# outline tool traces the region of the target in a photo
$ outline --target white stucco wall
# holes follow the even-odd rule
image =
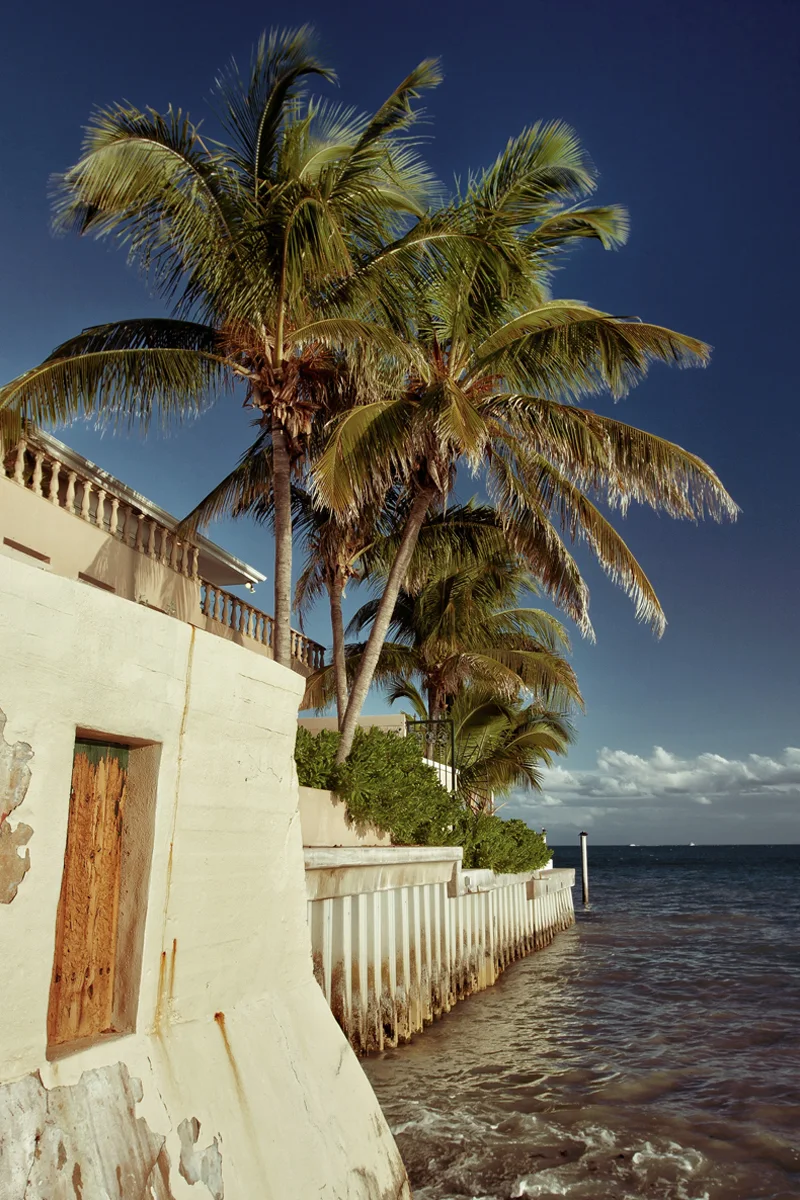
[[[26,1119],[13,1088],[37,1087],[33,1072],[67,1104],[84,1074],[83,1087],[101,1088],[90,1119],[99,1130],[114,1117],[101,1092],[119,1063],[141,1082],[142,1098],[135,1110],[169,1157],[168,1182],[150,1183],[147,1198],[216,1196],[213,1175],[190,1185],[191,1170],[179,1171],[181,1122],[199,1120],[198,1150],[218,1139],[225,1200],[395,1200],[410,1196],[396,1148],[370,1087],[313,978],[293,747],[302,678],[248,650],[99,590],[2,558],[0,562],[0,706],[7,718],[5,741],[31,744],[31,786],[11,819],[29,824],[31,866],[12,902],[0,905],[0,953],[3,1019],[0,1023],[0,1123]],[[49,1063],[45,1058],[47,1009],[54,949],[55,921],[63,866],[74,740],[77,728],[161,743],[152,867],[148,895],[137,1031]],[[61,1178],[36,1180],[65,1156],[67,1174],[82,1153],[81,1200],[121,1195],[80,1147],[94,1134],[76,1116],[55,1154],[36,1152],[29,1129],[10,1140],[17,1158],[0,1155],[0,1196],[20,1200],[30,1170],[36,1196],[61,1196]]]
[[[329,790],[300,786],[299,791],[299,811],[303,844],[307,847],[370,847],[381,846],[390,847],[392,843],[391,836],[369,823],[356,823],[349,819],[345,802]]]

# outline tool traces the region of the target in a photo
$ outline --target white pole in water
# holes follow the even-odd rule
[[[582,896],[584,907],[589,905],[588,857],[587,848],[587,842],[588,834],[583,831],[580,834],[581,859],[582,871]]]

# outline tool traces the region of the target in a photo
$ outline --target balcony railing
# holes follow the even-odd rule
[[[91,525],[103,530],[123,544],[189,578],[198,579],[199,549],[190,543],[179,538],[165,526],[136,507],[128,504],[76,471],[65,466],[41,448],[21,440],[14,455],[12,477],[15,482]]]
[[[199,572],[200,549],[188,540],[181,539],[165,524],[64,463],[35,442],[22,439],[8,456],[0,456],[0,475],[12,478],[18,485],[102,531],[130,549],[195,583],[199,589],[199,602],[202,615],[272,650],[274,633],[273,618],[229,592],[202,579]],[[324,664],[324,648],[294,629],[291,633],[291,652],[294,659],[313,670]]]
[[[235,632],[248,637],[272,650],[274,646],[274,619],[226,590],[201,580],[201,606],[203,614],[210,619],[218,622]],[[324,666],[324,648],[301,633],[291,630],[291,656],[313,670]]]

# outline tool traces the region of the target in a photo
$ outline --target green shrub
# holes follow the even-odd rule
[[[461,819],[455,843],[464,847],[463,863],[465,868],[477,869],[482,868],[491,869],[498,873],[520,873],[544,867],[550,859],[552,853],[541,836],[520,819],[505,820],[494,814],[476,813],[462,808]]]
[[[295,758],[300,786],[325,789],[329,787],[334,768],[334,761],[340,734],[324,730],[315,736],[299,725],[295,749]]]
[[[338,732],[324,731],[315,736],[299,727],[295,755],[300,785],[334,790],[345,800],[350,818],[357,822],[369,822],[389,833],[397,845],[462,845],[464,868],[489,868],[501,873],[530,871],[546,865],[551,853],[541,837],[520,820],[505,821],[495,815],[473,813],[441,785],[434,770],[423,762],[420,746],[414,741],[376,728],[357,731],[351,754],[346,763],[336,768],[334,761],[339,740]]]

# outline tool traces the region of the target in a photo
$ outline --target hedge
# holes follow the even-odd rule
[[[542,837],[520,820],[503,820],[497,815],[474,813],[441,785],[434,770],[423,762],[421,750],[415,741],[376,728],[357,731],[352,752],[345,764],[336,768],[334,761],[339,741],[339,732],[323,731],[316,736],[299,726],[295,754],[300,785],[334,790],[345,801],[350,818],[358,822],[369,822],[389,833],[395,845],[460,845],[464,847],[463,864],[465,868],[488,868],[500,873],[526,872],[546,865],[552,855]]]

